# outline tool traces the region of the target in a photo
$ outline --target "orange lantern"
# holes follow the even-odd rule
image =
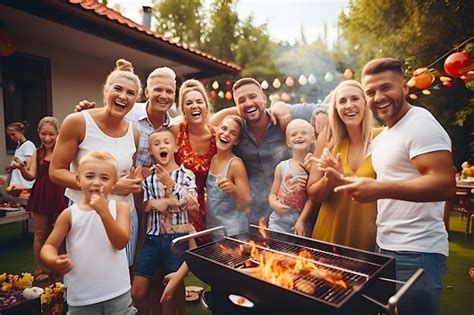
[[[229,91],[228,90],[225,94],[225,99],[228,100],[232,100],[232,93]]]
[[[414,81],[414,86],[418,89],[422,90],[426,89],[430,87],[434,81],[434,76],[429,72],[428,68],[419,68],[414,71],[413,76]]]
[[[8,56],[13,54],[16,50],[16,45],[12,36],[8,32],[4,30],[0,30],[0,56]]]

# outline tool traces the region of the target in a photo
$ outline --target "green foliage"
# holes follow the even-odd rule
[[[153,12],[155,12],[155,17],[158,22],[157,27],[157,31],[182,43],[185,43],[194,48],[198,48],[202,45],[203,29],[203,20],[201,19],[202,9],[202,4],[201,0],[163,0],[158,3],[153,0]]]
[[[474,34],[474,28],[472,12],[474,12],[474,2],[467,0],[433,1],[417,0],[350,0],[348,12],[340,14],[339,23],[343,36],[347,41],[339,46],[339,59],[347,61],[349,54],[356,55],[355,69],[361,69],[364,64],[372,58],[381,57],[394,57],[405,61],[407,78],[411,76],[413,71],[418,68],[430,65],[442,73],[445,57],[435,61],[442,55]],[[452,137],[456,165],[474,155],[474,142],[472,132],[472,104],[473,92],[466,90],[463,82],[459,79],[453,79],[454,86],[449,89],[442,88],[428,97],[422,95],[415,101],[410,101],[415,105],[423,106],[431,110]],[[471,147],[471,154],[466,153],[466,147]],[[411,89],[410,93],[420,93],[415,89]]]

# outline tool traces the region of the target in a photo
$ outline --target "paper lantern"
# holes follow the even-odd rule
[[[431,92],[430,91],[425,89],[426,90],[422,90],[422,93],[425,95],[431,95]]]
[[[227,80],[225,84],[227,89],[230,89],[232,85],[231,81]]]
[[[225,99],[228,100],[232,100],[232,93],[229,91],[228,90],[225,94]]]
[[[286,93],[282,93],[281,98],[281,100],[285,102],[289,102],[291,99],[290,95]]]
[[[298,82],[300,85],[304,85],[308,82],[306,77],[304,75],[300,75],[299,80],[298,78]]]
[[[348,80],[352,79],[354,74],[353,71],[347,68],[347,70],[346,68],[343,74],[343,77]]]
[[[419,99],[417,98],[419,97],[415,94],[409,94],[409,98],[413,100]]]
[[[215,80],[212,84],[212,88],[216,90],[219,88],[219,83],[216,81]]]
[[[261,85],[262,89],[266,90],[267,88],[268,90],[269,84],[265,79],[264,81],[262,81]]]
[[[407,81],[407,85],[410,87],[414,87],[415,85],[415,80],[413,77],[411,78]]]
[[[219,91],[217,95],[221,98],[224,98],[225,95],[223,91]]]
[[[316,77],[312,74],[311,73],[308,77],[308,83],[313,84],[315,84],[317,80],[316,81]]]
[[[281,87],[281,83],[277,77],[276,80],[275,78],[272,84],[275,89],[277,89]]]
[[[287,78],[285,82],[286,85],[291,88],[292,86],[293,88],[295,81],[294,83],[294,79],[291,76],[287,77]]]
[[[445,76],[440,76],[440,78],[439,78],[441,82],[445,82],[453,80],[449,77]]]
[[[333,74],[331,72],[327,72],[324,77],[325,81],[330,82],[332,82],[334,78]]]
[[[445,60],[444,67],[445,72],[452,77],[459,77],[465,73],[472,69],[473,65],[470,57],[467,53],[461,52],[457,52],[452,54]]]
[[[414,81],[414,86],[418,89],[422,90],[426,89],[430,87],[434,81],[434,76],[429,72],[428,68],[419,68],[414,71],[413,76]]]
[[[13,54],[16,50],[16,45],[12,36],[8,32],[4,30],[0,30],[0,56],[8,56]]]
[[[217,96],[217,94],[215,90],[211,90],[209,93],[209,97],[212,99],[215,99]]]

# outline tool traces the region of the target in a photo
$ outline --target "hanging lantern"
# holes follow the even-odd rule
[[[441,82],[445,82],[453,80],[449,77],[445,76],[440,76],[440,78],[439,78]]]
[[[426,90],[422,90],[422,93],[425,95],[431,95],[431,92],[430,91],[425,89]]]
[[[422,90],[426,89],[430,87],[434,81],[434,76],[429,72],[428,68],[419,68],[414,71],[413,76],[414,81],[414,86],[418,89]]]
[[[325,81],[330,82],[332,82],[334,78],[333,74],[331,72],[327,72],[324,77]]]
[[[409,94],[409,98],[413,100],[419,99],[418,98],[418,96],[417,95],[412,93],[413,94]]]
[[[288,76],[285,82],[286,85],[291,88],[292,86],[293,88],[295,81],[294,83],[294,79],[290,76]]]
[[[223,91],[219,91],[217,95],[221,98],[225,98],[223,97],[225,96]]]
[[[313,84],[315,84],[317,80],[316,81],[316,77],[312,74],[311,73],[308,77],[308,83]]]
[[[288,103],[291,99],[290,95],[286,93],[282,93],[281,98],[281,100]]]
[[[343,77],[348,80],[352,79],[354,74],[353,71],[348,68],[346,68],[343,74]]]
[[[212,84],[212,88],[216,90],[219,88],[219,83],[216,81],[215,80]]]
[[[225,94],[225,99],[228,100],[232,100],[232,93],[229,91],[228,90]]]
[[[307,83],[307,79],[304,75],[300,75],[299,80],[298,78],[298,83],[303,86]]]
[[[0,30],[0,56],[8,56],[14,54],[16,50],[16,45],[13,38],[10,33],[4,30]]]
[[[269,84],[265,79],[264,81],[262,81],[261,85],[262,89],[266,90],[267,88],[268,90]]]
[[[269,100],[270,98],[271,102],[275,102],[280,100],[280,96],[276,93],[271,95],[270,94]]]
[[[281,83],[277,77],[276,80],[275,78],[272,84],[275,89],[277,89],[281,87]]]
[[[231,81],[227,80],[225,83],[227,89],[229,90],[230,89],[232,85]]]
[[[212,99],[215,99],[217,96],[217,94],[215,90],[211,90],[209,93],[209,97]]]
[[[445,60],[444,67],[445,72],[449,75],[453,77],[459,77],[470,70],[472,70],[474,66],[472,63],[470,56],[466,53],[462,52],[457,52],[452,54]]]

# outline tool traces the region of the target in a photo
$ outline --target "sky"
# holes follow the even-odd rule
[[[324,30],[325,24],[327,29],[327,40],[330,45],[334,42],[337,37],[337,21],[339,15],[344,9],[350,0],[238,0],[236,8],[239,14],[240,19],[243,20],[253,13],[255,25],[260,25],[266,23],[270,35],[273,40],[294,43],[296,39],[300,39],[302,30],[307,41],[312,42],[320,37],[324,38]],[[141,7],[144,5],[151,5],[151,0],[109,0],[109,7],[118,4],[122,9],[122,14],[136,22],[141,23]],[[211,3],[208,0],[204,3]]]

